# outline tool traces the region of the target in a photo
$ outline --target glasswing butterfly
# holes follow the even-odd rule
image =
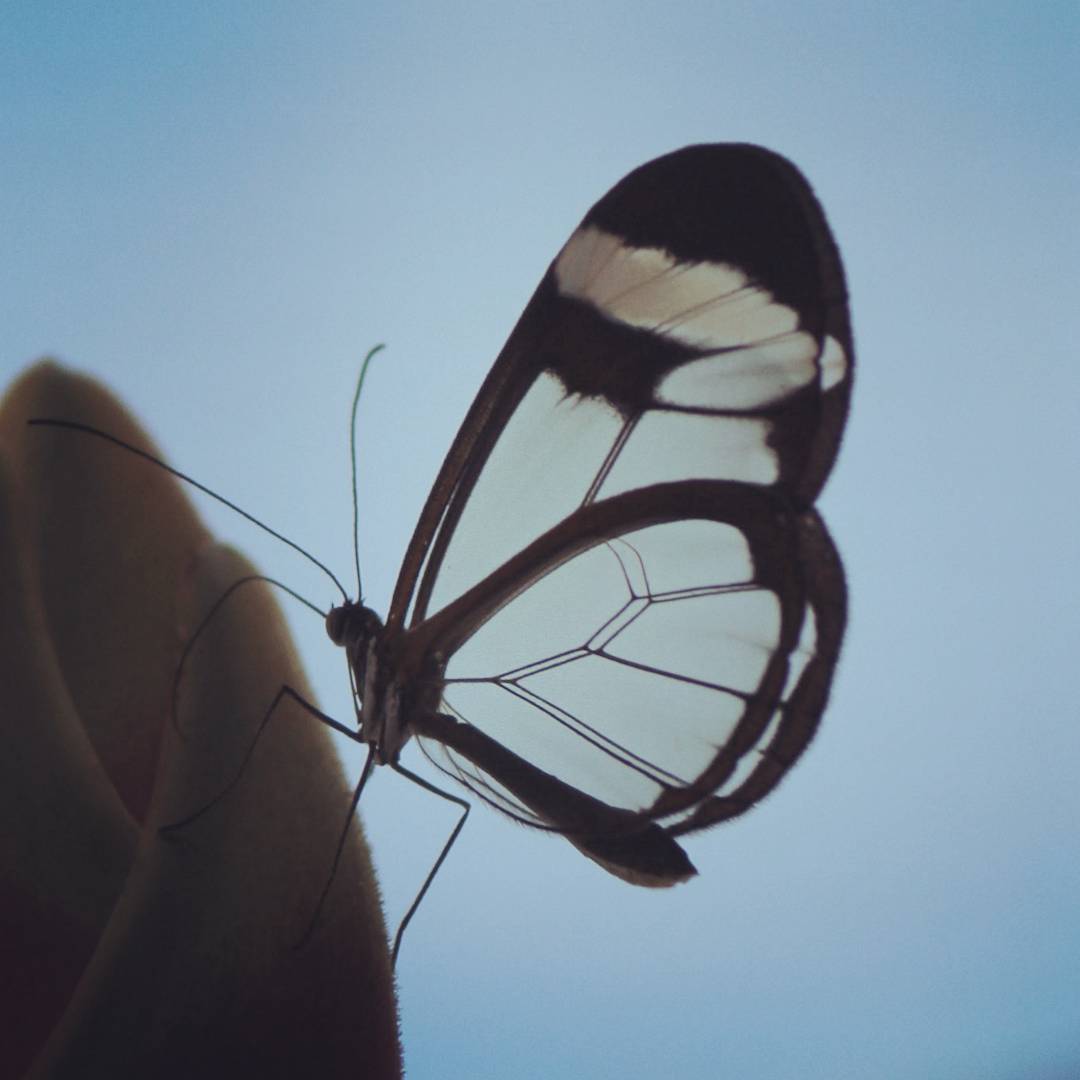
[[[814,504],[838,452],[852,386],[853,352],[842,263],[820,207],[802,174],[783,157],[755,145],[694,145],[648,162],[625,177],[593,206],[551,264],[477,395],[435,481],[403,560],[386,621],[361,602],[346,601],[326,615],[327,633],[346,650],[357,707],[355,731],[300,702],[331,727],[370,748],[352,808],[374,764],[386,764],[467,809],[467,805],[399,765],[399,754],[413,736],[433,763],[484,801],[519,821],[560,834],[610,873],[637,885],[670,886],[697,873],[677,839],[746,812],[777,785],[812,740],[829,695],[846,621],[846,590],[841,562]],[[461,827],[463,816],[398,931],[395,945]]]
[[[811,741],[826,703],[845,624],[845,584],[840,561],[814,503],[838,450],[850,395],[853,356],[842,266],[819,204],[798,170],[779,155],[751,145],[699,145],[660,157],[634,170],[593,206],[552,263],[491,370],[447,455],[405,554],[386,621],[359,603],[345,602],[326,618],[329,636],[346,649],[358,700],[359,734],[379,763],[392,763],[414,735],[429,758],[487,803],[525,823],[558,832],[608,871],[634,884],[666,887],[696,873],[676,838],[739,815],[771,791]]]

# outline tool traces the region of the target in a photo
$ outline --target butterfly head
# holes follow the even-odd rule
[[[343,647],[351,654],[355,652],[363,653],[368,643],[378,637],[383,629],[382,619],[372,610],[353,600],[347,600],[342,604],[332,608],[327,615],[325,623],[327,634],[335,644]]]
[[[357,696],[363,708],[369,669],[373,664],[374,656],[385,631],[381,618],[371,609],[351,600],[346,600],[343,604],[332,608],[325,619],[326,632],[332,641],[345,649],[356,684]]]

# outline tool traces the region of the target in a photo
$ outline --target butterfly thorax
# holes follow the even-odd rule
[[[412,734],[410,719],[419,710],[429,713],[437,708],[443,685],[442,666],[429,653],[411,647],[407,633],[389,631],[377,613],[357,602],[347,601],[331,610],[326,619],[327,634],[334,643],[345,648],[354,683],[360,738],[375,747],[379,764],[395,761]]]

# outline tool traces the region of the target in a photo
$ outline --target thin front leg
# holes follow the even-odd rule
[[[284,698],[290,698],[306,712],[333,730],[355,741],[362,741],[356,732],[321,711],[288,685],[282,685],[264,716],[236,774],[222,791],[201,808],[180,820],[159,827],[159,834],[167,834],[178,830],[192,823],[218,804],[236,787],[253,755],[260,738],[266,729],[277,707]]]
[[[174,729],[182,739],[184,734],[179,723],[177,708],[178,695],[186,664],[201,636],[230,597],[242,587],[255,582],[259,582],[271,585],[286,593],[324,619],[325,615],[319,608],[286,584],[265,575],[257,574],[248,574],[232,583],[216,601],[203,618],[193,634],[187,640],[174,673],[171,702],[171,718]],[[301,702],[307,708],[312,708],[305,702]]]

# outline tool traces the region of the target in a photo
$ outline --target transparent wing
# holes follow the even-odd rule
[[[425,751],[482,797],[523,820],[576,835],[602,835],[660,823],[674,836],[738,814],[774,787],[811,739],[825,704],[843,633],[845,598],[842,568],[813,504],[837,452],[850,395],[852,353],[842,269],[820,208],[799,172],[782,158],[753,146],[702,146],[667,155],[633,172],[594,206],[553,263],[484,384],[444,465],[405,559],[388,621],[419,653],[446,659],[443,710],[454,726],[429,725]]]
[[[693,491],[711,503],[705,518],[700,506],[687,505],[687,517],[640,526],[632,517],[561,561],[558,552],[543,560],[537,579],[504,603],[477,601],[471,618],[463,618],[469,597],[455,617],[459,623],[476,623],[484,606],[494,612],[452,653],[445,672],[444,709],[544,772],[610,808],[690,829],[734,815],[770,791],[812,736],[837,657],[844,619],[843,577],[832,546],[816,514],[793,515],[759,491],[732,484],[700,484]],[[427,743],[425,750],[480,795],[518,817],[543,823],[547,820],[469,760],[443,746]]]

